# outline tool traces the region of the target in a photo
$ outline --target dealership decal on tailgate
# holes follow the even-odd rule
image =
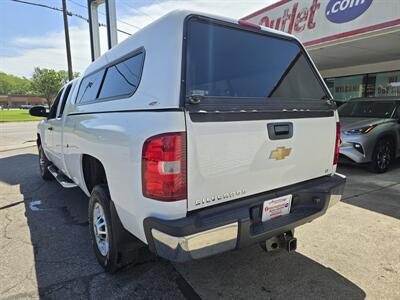
[[[288,195],[269,200],[264,202],[263,207],[262,218],[262,222],[264,222],[274,218],[289,214],[291,206],[292,199],[292,195]]]

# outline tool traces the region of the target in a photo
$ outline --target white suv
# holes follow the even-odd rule
[[[38,139],[41,174],[44,179],[56,178],[65,188],[79,186],[90,198],[89,213],[90,229],[95,252],[100,264],[108,271],[114,271],[125,262],[134,259],[138,248],[146,244],[157,255],[175,261],[188,261],[261,242],[266,250],[280,249],[295,250],[294,228],[323,215],[329,206],[340,201],[346,177],[336,174],[340,135],[337,111],[327,88],[304,48],[295,37],[247,22],[183,11],[175,11],[161,18],[124,41],[91,64],[80,78],[67,84],[59,93],[49,113],[42,107],[31,108],[31,114],[47,117],[39,124]]]

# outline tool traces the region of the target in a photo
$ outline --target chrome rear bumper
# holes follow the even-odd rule
[[[145,232],[150,249],[158,255],[171,261],[182,262],[198,259],[240,248],[269,239],[292,230],[323,215],[327,209],[340,201],[344,190],[345,176],[337,174],[331,177],[324,177],[283,189],[278,192],[273,192],[246,198],[219,206],[209,208],[191,213],[188,217],[176,220],[162,220],[154,218],[147,218],[144,222]],[[263,202],[281,195],[293,194],[292,207],[289,214],[266,222],[261,222],[261,211]]]
[[[185,261],[194,259],[198,259],[213,255],[235,249],[237,241],[238,231],[238,224],[237,222],[187,236],[177,237],[162,232],[156,229],[152,229],[152,235],[156,242],[155,245],[157,254],[172,261]]]

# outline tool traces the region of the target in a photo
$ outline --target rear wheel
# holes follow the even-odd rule
[[[47,158],[41,145],[38,146],[39,158],[39,165],[41,177],[46,181],[54,179],[53,175],[52,175],[48,169],[48,167],[52,164]]]
[[[126,238],[126,235],[130,235],[122,226],[116,213],[112,211],[113,204],[110,197],[108,188],[106,184],[101,184],[94,187],[91,194],[89,202],[89,228],[94,251],[99,264],[103,267],[106,272],[113,273],[126,264],[134,262],[136,260],[138,253],[138,248],[136,243],[132,248],[131,246],[130,239],[136,239],[133,237]]]
[[[99,263],[106,271],[111,273],[116,271],[118,268],[117,262],[118,254],[118,250],[114,242],[114,238],[112,232],[111,216],[109,208],[111,198],[110,200],[108,189],[103,185],[99,185],[94,187],[89,200],[89,226],[94,252]]]
[[[377,143],[373,152],[372,161],[370,164],[370,169],[374,172],[378,173],[382,173],[386,172],[389,168],[393,158],[394,150],[394,146],[393,141],[387,138],[384,138],[380,140]]]

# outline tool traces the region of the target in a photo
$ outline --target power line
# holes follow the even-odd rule
[[[78,2],[72,0],[68,0],[69,2],[74,3],[74,4],[83,8],[86,8],[87,10],[88,7],[82,4],[81,4]]]
[[[152,20],[155,20],[152,16],[143,11],[139,11],[138,9],[133,7],[122,1],[119,3],[121,3],[125,6],[131,9],[133,9],[133,10],[146,16]]]
[[[58,11],[64,11],[60,8],[54,7],[47,5],[39,3],[30,2],[21,0],[9,0],[11,1],[19,3],[31,5],[41,7],[50,9]]]
[[[74,16],[83,20],[89,23],[89,19],[79,14],[68,12],[69,17],[70,16]],[[123,33],[127,35],[132,35],[132,34],[123,30],[119,29],[117,29],[117,31]],[[99,23],[99,26],[102,27],[107,27],[107,25],[103,23]]]
[[[121,23],[122,23],[137,29],[141,29],[142,28],[136,25],[131,24],[127,22],[123,21],[119,19],[116,20]],[[72,0],[67,0],[70,2],[78,6],[83,8],[88,9],[88,7],[82,4]],[[105,16],[105,14],[101,12],[98,13]]]
[[[27,1],[21,0],[9,0],[13,2],[25,4],[35,6],[49,9],[62,12],[63,11],[61,8],[50,6],[45,4]],[[67,15],[71,17],[72,16],[77,17],[89,23],[89,19],[81,15],[68,11],[67,10]],[[132,35],[132,34],[123,30],[117,29],[117,31],[128,35]],[[102,23],[99,23],[99,26],[103,27],[107,27],[108,26]]]

